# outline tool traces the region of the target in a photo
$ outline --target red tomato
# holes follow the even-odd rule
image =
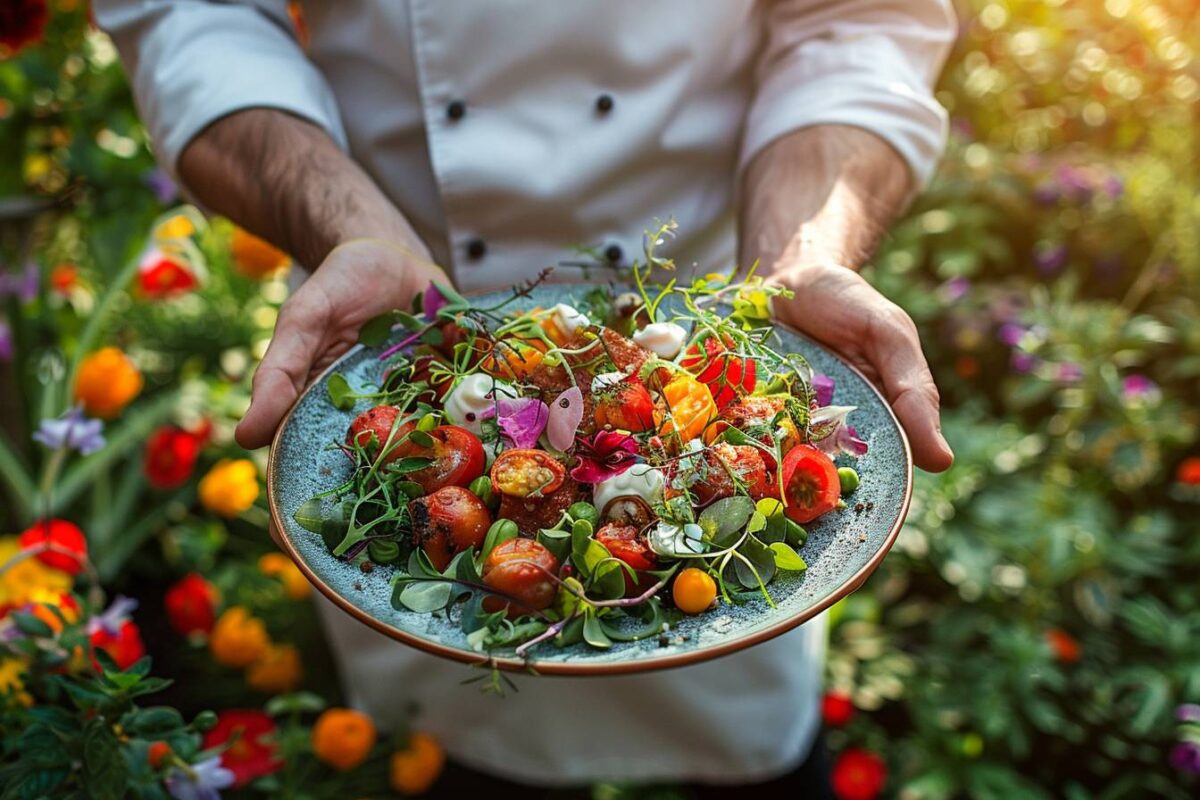
[[[699,381],[707,385],[718,408],[723,408],[740,395],[752,393],[756,384],[756,362],[752,359],[744,359],[729,352],[735,348],[735,343],[730,336],[717,337],[711,335],[702,340],[704,351],[703,356],[695,343],[691,345],[680,365],[694,373]]]
[[[594,538],[608,549],[610,554],[638,572],[653,569],[657,566],[656,557],[637,526],[609,523],[600,528],[596,533]],[[626,596],[633,596],[650,588],[655,582],[653,576],[639,575],[636,579],[625,571]]]
[[[547,497],[557,491],[564,483],[566,476],[566,468],[547,452],[534,449],[509,449],[501,453],[494,462],[490,473],[493,489],[503,495],[521,498],[533,496]]]
[[[448,379],[437,382],[433,382],[432,366],[440,361],[432,355],[423,355],[417,357],[408,368],[408,378],[413,382],[424,382],[430,386],[429,394],[435,402],[439,404],[443,402],[452,385],[453,381]]]
[[[433,441],[432,447],[424,447],[409,439],[402,441],[395,450],[403,457],[425,457],[433,459],[433,463],[423,469],[404,475],[405,479],[418,483],[428,494],[447,486],[465,487],[483,474],[486,461],[486,457],[481,440],[467,429],[452,425],[441,425],[428,432]],[[404,433],[410,436],[415,424],[409,423],[402,427]]]
[[[606,426],[636,433],[652,429],[654,425],[654,403],[649,391],[637,376],[629,376],[611,387],[606,388],[595,395],[594,408],[594,417],[596,426],[602,428]]]
[[[442,571],[447,567],[455,554],[481,545],[492,520],[489,511],[481,499],[467,489],[457,486],[446,486],[429,495],[414,500],[408,505],[412,523],[414,545],[422,548],[435,567]]]
[[[754,446],[719,443],[704,453],[706,472],[704,478],[692,487],[698,505],[705,505],[721,498],[734,496],[739,485],[755,500],[773,495],[774,473],[767,469],[762,452]]]
[[[483,583],[515,602],[510,603],[496,595],[490,595],[484,599],[484,608],[488,613],[507,608],[509,617],[515,617],[533,610],[541,610],[551,606],[557,593],[557,585],[552,576],[556,574],[559,566],[557,559],[545,546],[533,539],[515,538],[504,542],[494,547],[485,562],[482,572]]]
[[[399,414],[399,409],[393,406],[381,405],[360,413],[351,424],[347,434],[347,445],[351,446],[356,443],[365,448],[371,448],[372,436],[375,441],[375,449],[382,449],[386,442],[392,444],[384,461],[385,463],[400,457],[395,445],[399,442],[404,431],[403,426],[392,434],[393,427]]]
[[[840,484],[835,464],[826,454],[811,445],[802,444],[794,447],[785,455],[782,467],[782,478],[786,505],[785,514],[796,523],[806,523],[835,508],[840,498]]]

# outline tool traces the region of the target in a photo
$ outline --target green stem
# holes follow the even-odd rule
[[[8,487],[10,497],[19,519],[27,522],[33,514],[31,501],[36,491],[34,483],[22,461],[10,444],[6,435],[0,430],[0,477]]]
[[[93,348],[102,331],[105,323],[128,285],[136,275],[138,264],[138,257],[129,259],[126,265],[109,285],[108,289],[95,307],[78,339],[75,351],[72,356],[65,386],[67,390],[63,395],[69,397],[77,376],[81,361]]]

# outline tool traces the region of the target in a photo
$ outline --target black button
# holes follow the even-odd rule
[[[598,112],[602,114],[606,114],[612,110],[614,106],[614,101],[611,95],[607,94],[602,94],[597,99],[595,105]]]
[[[623,257],[623,250],[618,244],[611,244],[604,251],[605,258],[612,263],[620,263]]]
[[[465,116],[466,110],[466,106],[464,102],[460,100],[455,100],[448,104],[446,111],[448,119],[455,121],[459,120]]]
[[[485,242],[482,239],[476,238],[471,240],[467,243],[466,250],[468,257],[473,260],[480,260],[486,253],[487,247]]]

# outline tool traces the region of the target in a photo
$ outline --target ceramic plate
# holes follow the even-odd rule
[[[780,573],[768,587],[777,607],[771,608],[761,598],[740,606],[726,606],[679,622],[665,647],[656,637],[634,642],[616,642],[609,650],[597,650],[583,643],[563,648],[546,643],[531,651],[528,662],[493,650],[493,663],[504,669],[532,668],[543,674],[591,675],[638,672],[699,662],[740,650],[792,630],[856,589],[881,561],[898,534],[908,508],[911,493],[912,463],[908,442],[890,408],[878,391],[856,370],[809,338],[777,325],[780,349],[804,355],[815,369],[836,379],[835,404],[858,406],[850,418],[860,436],[869,443],[869,452],[855,463],[862,480],[847,509],[830,513],[806,527],[810,536],[800,552],[809,566],[804,573]],[[411,646],[458,661],[479,663],[488,657],[469,648],[456,620],[392,608],[390,582],[394,569],[386,566],[365,574],[356,566],[331,556],[320,536],[301,528],[292,516],[309,497],[343,482],[350,470],[347,458],[327,445],[342,440],[353,417],[368,406],[364,402],[352,411],[337,411],[328,400],[326,381],[335,371],[344,375],[355,390],[380,378],[378,355],[383,348],[354,347],[308,388],[285,420],[271,448],[267,480],[269,508],[287,551],[310,581],[335,604],[364,624]],[[531,296],[512,303],[513,310],[570,302],[587,287],[561,285],[539,287]],[[481,297],[499,301],[506,292]]]

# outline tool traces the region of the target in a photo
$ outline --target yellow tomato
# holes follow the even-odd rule
[[[655,420],[660,436],[677,433],[685,443],[700,436],[710,421],[716,417],[717,409],[708,387],[689,375],[681,373],[671,379],[662,390],[663,405],[655,409]]]
[[[293,645],[273,645],[268,647],[262,656],[248,667],[246,673],[247,683],[255,690],[266,693],[283,693],[293,691],[299,684],[303,675],[303,668],[298,650]]]
[[[260,557],[258,565],[259,570],[265,575],[275,577],[280,580],[289,599],[298,601],[307,598],[311,592],[311,587],[307,580],[292,560],[281,553],[267,553]]]
[[[214,513],[229,518],[235,517],[250,508],[259,495],[259,487],[257,469],[249,459],[224,459],[215,464],[198,484],[198,497],[203,506]]]
[[[331,708],[322,713],[312,729],[312,748],[318,759],[339,771],[351,770],[360,765],[367,757],[376,740],[376,729],[370,718],[358,711],[342,708]]]
[[[407,749],[393,754],[390,762],[390,784],[393,789],[405,795],[417,795],[426,792],[440,775],[444,766],[445,756],[438,742],[426,733],[414,733],[409,738],[409,744]]]
[[[106,347],[89,355],[82,360],[76,378],[74,392],[76,400],[82,404],[89,415],[106,419],[114,417],[141,391],[143,384],[142,375],[135,365],[118,347]]]
[[[216,622],[209,638],[210,651],[217,662],[229,667],[246,668],[263,657],[271,646],[270,638],[262,621],[252,616],[246,608],[241,606],[233,606],[225,611]]]
[[[698,614],[708,609],[716,598],[717,589],[716,584],[712,577],[701,569],[695,568],[686,568],[676,577],[673,587],[672,594],[676,607],[687,614]]]

